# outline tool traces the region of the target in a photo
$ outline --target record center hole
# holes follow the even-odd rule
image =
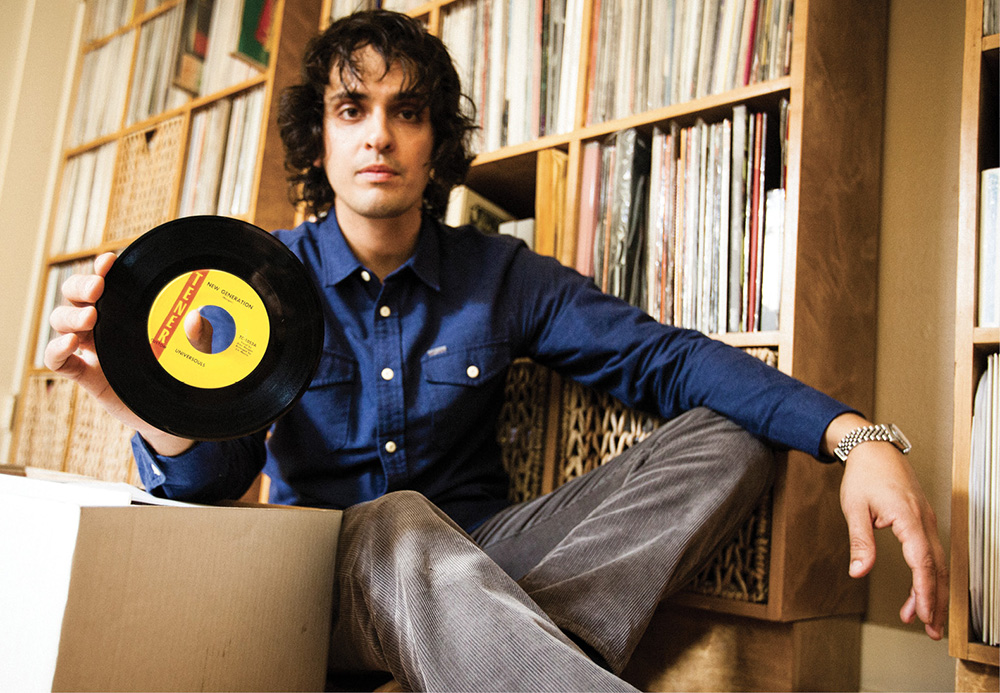
[[[224,308],[213,305],[206,305],[195,311],[191,311],[185,316],[184,325],[185,334],[190,344],[198,351],[208,354],[215,354],[226,350],[233,343],[235,336],[235,322],[233,318]]]

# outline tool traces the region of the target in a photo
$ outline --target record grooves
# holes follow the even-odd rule
[[[96,305],[98,316],[94,330],[95,348],[109,384],[122,401],[144,421],[171,434],[198,440],[230,439],[261,430],[290,409],[310,384],[322,351],[323,326],[317,290],[300,262],[282,242],[253,224],[226,217],[196,216],[170,221],[142,235],[121,253],[106,276],[104,293]],[[184,331],[184,318],[193,310],[212,317],[215,340],[194,346]]]

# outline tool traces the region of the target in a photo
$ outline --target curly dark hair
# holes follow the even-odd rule
[[[424,193],[424,210],[437,218],[443,217],[451,189],[464,181],[473,157],[469,150],[470,135],[476,128],[472,101],[462,94],[459,78],[445,45],[436,37],[428,33],[420,22],[404,14],[382,10],[358,12],[340,19],[308,43],[302,62],[302,83],[285,89],[281,95],[278,123],[285,150],[285,166],[289,173],[290,197],[293,204],[305,203],[307,213],[322,214],[329,210],[335,198],[323,167],[313,164],[324,155],[323,126],[325,93],[333,66],[339,66],[341,77],[360,78],[356,52],[367,46],[376,51],[383,59],[387,68],[398,64],[403,71],[406,89],[426,97],[434,138],[434,148],[431,161],[432,177]]]

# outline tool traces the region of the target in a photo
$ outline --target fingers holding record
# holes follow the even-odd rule
[[[182,437],[211,440],[239,437],[265,427],[295,404],[310,382],[322,349],[323,329],[317,291],[298,259],[278,239],[250,224],[229,217],[187,217],[159,226],[133,242],[107,271],[103,293],[98,302],[94,337],[98,353],[112,388],[133,412],[156,427]]]

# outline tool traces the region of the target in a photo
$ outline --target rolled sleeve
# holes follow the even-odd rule
[[[133,436],[131,444],[139,475],[145,489],[157,496],[177,500],[208,503],[238,498],[246,491],[263,467],[265,457],[264,440],[266,432],[228,441],[212,442],[199,442],[180,455],[168,456],[157,454],[138,433]]]
[[[138,472],[143,486],[147,491],[152,492],[167,480],[158,462],[160,456],[153,452],[142,437],[137,433],[132,436],[131,445]]]

